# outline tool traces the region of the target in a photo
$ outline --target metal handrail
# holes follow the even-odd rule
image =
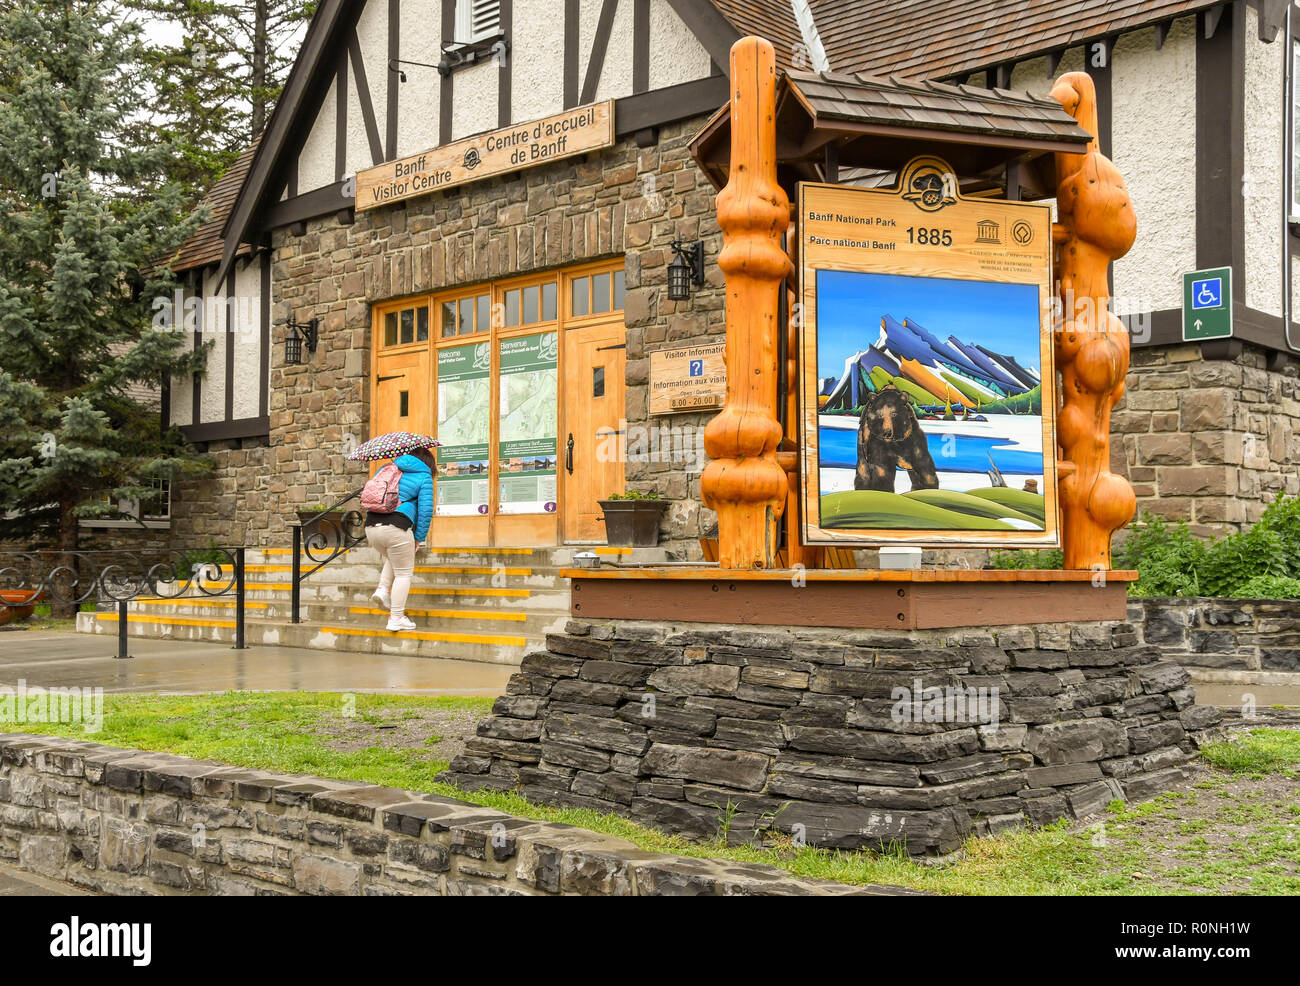
[[[211,546],[204,548],[144,550],[82,550],[40,549],[0,553],[0,590],[26,595],[20,602],[0,596],[0,605],[11,610],[46,602],[77,606],[91,600],[116,602],[118,610],[118,658],[128,659],[128,602],[145,595],[168,599],[212,597],[234,594],[236,603],[236,649],[245,649],[246,548]],[[217,560],[189,561],[195,554],[214,555],[222,556]]]
[[[359,508],[359,498],[363,488],[359,488],[320,511],[318,515],[305,522],[300,520],[291,524],[292,544],[291,623],[300,623],[300,597],[301,583],[340,555],[365,540],[365,511]],[[345,511],[337,510],[354,499],[358,500],[358,508]],[[306,571],[301,570],[303,555],[315,566]],[[341,515],[336,519],[329,515],[337,511]]]

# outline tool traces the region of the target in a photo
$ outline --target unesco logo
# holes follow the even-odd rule
[[[1018,245],[1024,246],[1030,244],[1034,238],[1034,231],[1032,225],[1028,222],[1024,220],[1019,220],[1012,227],[1011,233],[1014,240]]]

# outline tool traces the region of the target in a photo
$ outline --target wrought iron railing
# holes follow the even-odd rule
[[[292,525],[292,554],[291,621],[296,624],[300,622],[300,598],[302,582],[348,550],[365,540],[365,511],[360,508],[360,496],[362,489],[358,489],[318,512],[316,516]],[[344,509],[353,500],[357,501],[355,506]],[[304,570],[304,560],[313,567]]]
[[[128,658],[128,602],[143,597],[202,600],[206,598],[233,595],[235,600],[235,649],[245,649],[245,547],[212,547],[207,548],[150,550],[77,550],[44,549],[21,552],[0,552],[0,603],[7,611],[45,604],[79,608],[86,603],[116,605],[118,612],[118,658]]]

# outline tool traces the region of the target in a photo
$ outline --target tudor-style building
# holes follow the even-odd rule
[[[365,469],[343,458],[353,443],[394,427],[436,433],[443,441],[435,538],[441,545],[505,547],[600,540],[598,499],[627,485],[666,496],[665,541],[688,558],[713,519],[699,504],[695,433],[712,411],[651,415],[651,354],[721,340],[723,308],[713,185],[687,147],[728,97],[723,71],[731,43],[746,33],[768,37],[784,70],[897,75],[1046,94],[1060,72],[1086,70],[1098,85],[1102,146],[1125,174],[1139,220],[1138,244],[1113,270],[1116,309],[1130,318],[1135,349],[1128,395],[1114,417],[1118,453],[1143,506],[1209,526],[1255,519],[1274,489],[1300,490],[1291,462],[1300,415],[1293,353],[1300,353],[1300,265],[1289,220],[1300,212],[1292,126],[1300,15],[1287,1],[1141,0],[1063,4],[1037,0],[978,5],[939,0],[394,0],[322,1],[268,129],[212,191],[213,219],[173,261],[205,315],[186,337],[214,343],[205,374],[168,385],[163,414],[214,457],[214,477],[172,493],[174,538],[285,545],[294,509],[325,503],[359,486]],[[1185,344],[1181,341],[1181,273],[1219,265],[1234,269],[1234,339]],[[477,164],[543,120],[561,126],[594,107],[612,117],[607,131],[583,154],[543,153],[511,170]],[[685,301],[667,298],[673,241],[703,242],[705,279]],[[455,152],[444,179],[412,164],[414,182],[381,201],[358,198],[376,176],[402,179],[409,160]],[[1041,195],[1043,187],[1013,166],[987,175],[984,184],[1019,198]],[[881,177],[839,173],[834,156],[806,148],[808,177],[879,182]],[[295,365],[286,361],[286,337],[314,319],[320,334]],[[919,104],[899,106],[895,130],[945,123]]]

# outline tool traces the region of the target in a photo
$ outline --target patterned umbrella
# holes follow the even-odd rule
[[[395,458],[403,454],[416,450],[438,447],[441,443],[430,436],[401,431],[397,431],[375,437],[359,445],[346,459],[352,460],[369,461]]]

